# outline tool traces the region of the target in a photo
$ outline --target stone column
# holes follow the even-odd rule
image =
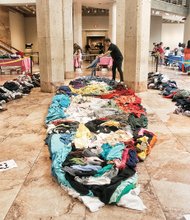
[[[189,13],[186,19],[184,27],[184,43],[187,44],[187,41],[190,40],[190,7],[189,9]],[[190,5],[190,0],[189,3]]]
[[[124,26],[125,22],[125,4],[126,0],[116,0],[116,45],[118,46],[124,56],[125,35],[125,24]]]
[[[129,0],[125,2],[125,41],[124,48],[125,46],[124,59],[124,79],[128,87],[133,88],[136,92],[145,91],[147,87],[148,62],[149,45],[150,29],[150,20],[151,0]]]
[[[74,4],[74,12],[73,19],[74,17],[73,23],[74,23],[73,27],[74,31],[74,43],[76,43],[80,46],[82,47],[82,8],[81,1],[76,1]]]
[[[52,84],[56,85],[60,83],[63,83],[64,79],[64,74],[65,70],[64,63],[65,52],[64,37],[63,26],[64,28],[63,13],[63,0],[57,0],[55,5],[55,1],[51,0],[36,0],[37,16],[37,25],[38,39],[39,47],[40,63],[41,85],[41,90],[44,92],[53,92],[55,88]]]
[[[64,57],[65,63],[64,61],[65,73],[65,78],[72,78],[74,69],[73,68],[73,27],[72,4],[72,0],[63,0],[63,17],[64,23],[63,27],[64,31],[64,53]]]
[[[116,3],[114,2],[109,9],[109,36],[108,36],[115,45],[116,41]]]

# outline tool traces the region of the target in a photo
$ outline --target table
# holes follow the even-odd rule
[[[111,68],[113,64],[113,59],[110,57],[102,57],[101,59],[100,57],[100,62],[97,64],[100,66],[105,66],[109,68]]]
[[[0,59],[0,67],[3,66],[17,66],[21,67],[21,71],[24,72],[30,72],[31,66],[31,62],[30,58],[26,57],[25,58],[13,59]]]

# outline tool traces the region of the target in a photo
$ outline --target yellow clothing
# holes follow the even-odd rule
[[[75,147],[78,148],[82,149],[84,148],[88,148],[90,141],[90,140],[93,136],[89,129],[83,124],[81,122],[81,125],[80,123],[76,133],[74,141]]]
[[[84,95],[91,94],[100,95],[106,93],[107,93],[110,88],[109,86],[94,84],[90,85],[89,85],[79,89],[74,89],[74,88],[70,86],[70,88],[73,94],[74,93]]]

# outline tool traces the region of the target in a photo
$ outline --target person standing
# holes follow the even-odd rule
[[[114,44],[113,44],[109,38],[106,38],[104,41],[105,45],[108,49],[107,52],[101,55],[99,55],[99,57],[103,57],[108,55],[110,54],[113,60],[112,73],[112,80],[115,80],[116,76],[116,69],[117,69],[120,75],[120,82],[123,82],[124,81],[123,77],[122,64],[123,60],[123,56],[119,48]]]
[[[186,71],[189,76],[190,74],[190,39],[187,44],[187,46],[184,50],[184,66]]]

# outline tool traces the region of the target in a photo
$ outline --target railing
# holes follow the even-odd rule
[[[8,53],[13,54],[11,53],[15,53],[15,51],[18,52],[19,50],[14,47],[13,47],[10,45],[1,40],[0,41],[0,48],[7,52]]]
[[[160,0],[162,1],[177,5],[185,7],[189,7],[189,1],[187,0]]]

